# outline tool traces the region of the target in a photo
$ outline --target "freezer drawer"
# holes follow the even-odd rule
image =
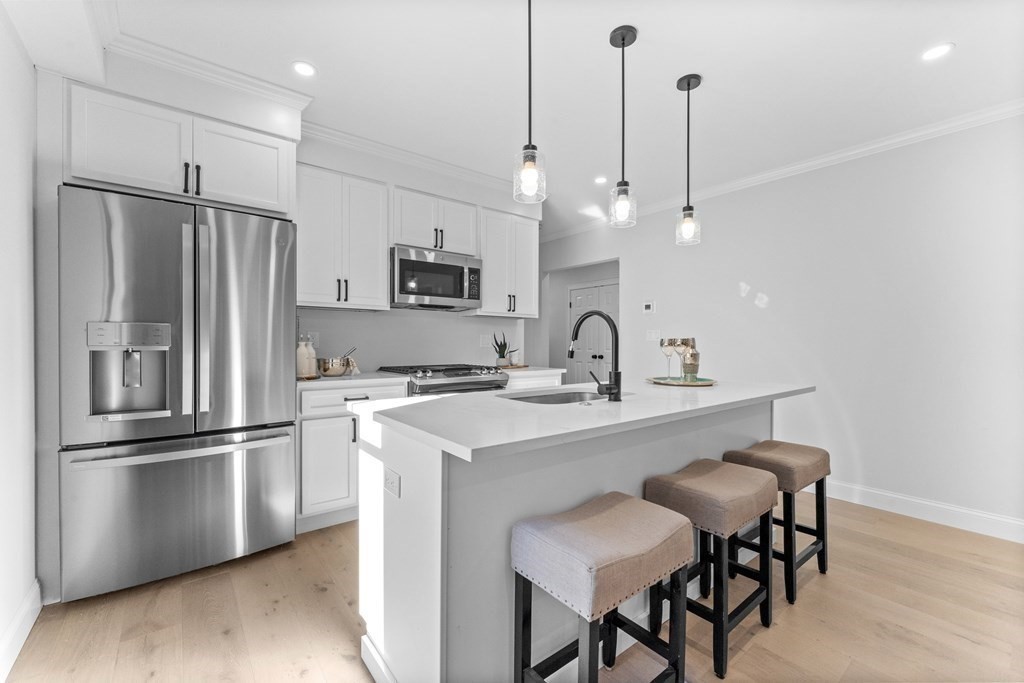
[[[60,452],[61,543],[61,594],[64,601],[100,594],[212,565],[295,539],[295,473],[293,427],[108,448]]]

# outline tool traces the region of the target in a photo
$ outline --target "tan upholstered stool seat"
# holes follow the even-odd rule
[[[588,620],[593,620],[616,608],[628,598],[644,590],[689,563],[693,556],[692,528],[689,520],[671,510],[620,492],[610,492],[566,512],[522,520],[513,525],[511,545],[511,563],[514,570]]]
[[[779,490],[795,493],[830,474],[830,459],[827,450],[811,446],[774,440],[766,440],[745,449],[727,451],[723,456],[724,461],[768,471],[774,473],[778,480]]]
[[[645,481],[645,499],[683,514],[699,529],[724,537],[730,536],[743,526],[773,508],[777,501],[777,480],[774,474],[762,470],[701,458],[676,473],[653,477]]]

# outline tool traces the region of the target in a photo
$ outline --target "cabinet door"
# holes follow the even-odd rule
[[[342,297],[341,273],[342,243],[342,195],[343,177],[339,174],[306,165],[299,165],[297,171],[297,304],[302,305],[338,305]]]
[[[510,265],[514,264],[510,257],[508,238],[511,226],[511,215],[485,209],[481,211],[481,247],[482,261],[481,306],[479,314],[511,315],[511,297],[512,292],[509,279],[511,275]]]
[[[537,317],[539,312],[538,296],[539,280],[539,225],[537,221],[512,216],[509,246],[510,253],[514,253],[514,268],[510,280],[515,284],[512,288],[513,299],[513,313],[520,317]]]
[[[358,418],[353,415],[305,420],[300,421],[300,463],[301,471],[300,514],[305,515],[331,511],[355,505],[357,501],[356,452],[355,442]]]
[[[193,172],[193,195],[204,199],[286,213],[291,209],[291,195],[294,187],[295,143],[290,141],[207,119],[195,118],[194,123],[193,157],[195,162]]]
[[[343,180],[342,191],[342,304],[346,307],[365,309],[389,309],[387,222],[387,188],[384,184],[346,176]]]
[[[191,172],[186,184],[185,164],[192,162],[192,117],[186,114],[110,94],[73,85],[70,89],[71,118],[67,174],[70,179],[102,181],[185,196],[191,195]]]
[[[412,191],[396,188],[394,192],[394,243],[431,249],[437,248],[439,243],[438,198]]]
[[[477,210],[475,206],[447,200],[439,200],[439,226],[442,231],[439,247],[446,251],[474,256],[478,255],[477,224]]]

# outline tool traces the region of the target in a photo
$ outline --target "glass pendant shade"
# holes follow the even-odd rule
[[[630,187],[628,181],[621,181],[610,191],[609,218],[610,226],[616,228],[628,228],[636,225],[636,213],[637,207],[635,193]]]
[[[675,228],[675,241],[677,245],[695,245],[700,243],[701,233],[699,213],[694,210],[692,206],[686,206],[676,215]]]
[[[523,150],[515,155],[513,174],[514,189],[513,194],[514,200],[521,203],[541,203],[546,197],[546,173],[544,156],[532,145],[525,145]]]

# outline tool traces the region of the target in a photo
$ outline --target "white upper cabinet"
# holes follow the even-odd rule
[[[539,262],[539,225],[537,221],[482,208],[481,213],[481,249],[483,264],[481,292],[481,308],[465,313],[469,315],[490,315],[506,317],[537,317],[539,312],[538,297]]]
[[[300,164],[297,171],[297,304],[302,305],[338,308],[383,310],[389,307],[388,286],[387,187],[380,183]]]
[[[436,249],[475,256],[479,254],[477,234],[477,210],[475,206],[395,187],[394,194],[394,224],[393,243],[429,249]]]
[[[72,84],[70,88],[70,124],[65,176],[67,180],[108,183],[286,214],[291,210],[295,168],[295,142],[220,122],[199,118],[183,112]]]

